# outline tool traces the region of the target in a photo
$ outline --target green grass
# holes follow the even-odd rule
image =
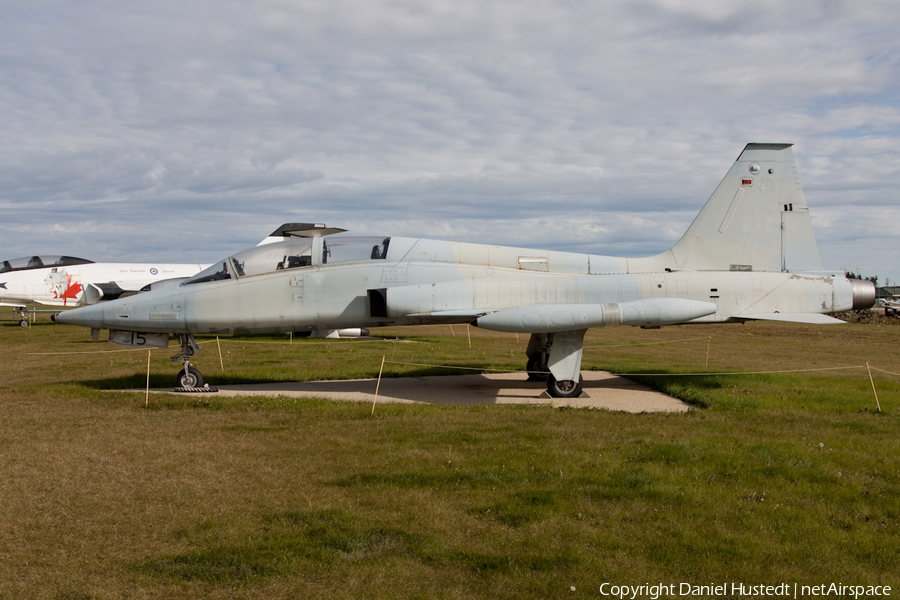
[[[13,325],[12,315],[0,324],[0,353],[6,374],[0,386],[0,598],[299,598],[549,598],[598,597],[601,584],[709,582],[900,585],[900,467],[897,414],[900,397],[894,348],[900,328],[890,323],[825,327],[764,324],[650,331],[620,329],[590,331],[584,366],[632,373],[635,378],[693,403],[688,414],[635,414],[528,406],[381,405],[372,417],[370,407],[322,400],[154,396],[146,409],[143,393],[111,391],[145,386],[147,353],[45,355],[36,353],[114,350],[105,343],[90,342],[86,331],[43,323],[25,331]],[[288,341],[283,338],[221,339],[223,370],[212,338],[196,361],[210,383],[376,376],[383,356],[389,377],[453,372],[440,365],[523,370],[525,339],[473,330],[471,349],[464,328],[390,329],[404,342]],[[175,348],[151,352],[151,386],[170,387],[178,366],[167,360]],[[872,364],[882,410],[878,413],[865,363]],[[853,369],[788,373],[746,373],[848,367]]]

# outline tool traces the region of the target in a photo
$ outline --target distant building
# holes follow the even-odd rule
[[[887,286],[876,288],[876,300],[885,300],[900,301],[900,286]]]

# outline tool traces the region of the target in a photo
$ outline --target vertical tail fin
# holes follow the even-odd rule
[[[668,251],[679,269],[698,270],[738,270],[800,272],[822,270],[821,262],[807,207],[790,144],[769,144],[749,143],[682,238]]]

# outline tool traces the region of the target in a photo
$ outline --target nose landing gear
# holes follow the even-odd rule
[[[202,391],[218,391],[204,384],[204,380],[201,372],[196,368],[190,364],[190,359],[194,354],[200,350],[192,335],[188,334],[177,334],[177,338],[181,346],[181,352],[171,358],[174,361],[181,361],[183,364],[183,368],[176,377],[176,391],[187,391],[191,392]]]
[[[176,387],[185,388],[202,388],[204,384],[202,373],[197,369],[191,366],[188,366],[180,371],[176,379]]]

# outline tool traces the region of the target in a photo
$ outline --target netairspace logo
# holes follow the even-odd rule
[[[741,583],[732,583],[697,585],[688,583],[670,584],[620,585],[605,583],[600,586],[600,595],[621,599],[636,600],[640,598],[658,599],[662,597],[702,597],[707,598],[723,596],[735,597],[744,596],[756,597],[809,598],[833,596],[858,599],[868,597],[889,597],[891,593],[891,586],[845,585],[841,583],[830,583],[815,585],[807,585],[784,583],[773,585],[756,585]]]

